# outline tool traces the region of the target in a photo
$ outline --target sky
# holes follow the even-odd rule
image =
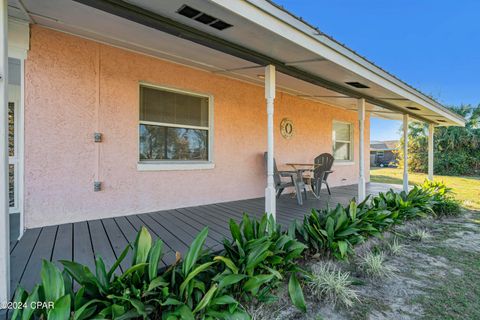
[[[480,0],[312,0],[273,0],[295,14],[347,46],[412,86],[433,97],[445,105],[480,104]],[[375,119],[371,124],[371,140],[393,140],[399,137],[400,122]]]

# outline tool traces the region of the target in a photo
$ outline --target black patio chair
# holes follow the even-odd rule
[[[327,153],[323,153],[314,159],[314,163],[319,166],[315,166],[313,173],[313,177],[311,181],[311,185],[312,189],[317,197],[319,197],[322,186],[322,184],[325,184],[327,188],[328,194],[331,195],[331,192],[327,180],[328,176],[333,172],[331,169],[334,162],[334,158],[331,154]]]
[[[275,159],[274,158],[273,168],[274,170],[273,175],[277,198],[279,198],[284,190],[288,187],[294,187],[296,192],[297,202],[299,205],[303,205],[302,190],[304,193],[305,199],[307,199],[307,185],[303,182],[303,178],[298,176],[297,171],[279,171],[277,167]],[[268,175],[268,156],[266,151],[264,154],[266,172]],[[282,180],[282,178],[290,178],[286,179]]]

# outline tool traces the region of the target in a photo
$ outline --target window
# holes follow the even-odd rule
[[[377,151],[377,155],[379,158],[383,158],[384,156],[384,151]]]
[[[333,155],[335,160],[344,161],[353,161],[353,128],[352,124],[348,123],[338,122],[334,122],[332,135],[333,141]]]
[[[194,163],[210,161],[210,118],[210,97],[144,85],[140,85],[140,92],[139,151],[139,158],[141,163]]]

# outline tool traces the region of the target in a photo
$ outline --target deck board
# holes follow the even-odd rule
[[[12,298],[14,293],[14,289],[19,284],[36,243],[41,232],[42,228],[36,228],[27,231],[23,236],[10,255],[11,273],[10,277],[11,281],[11,292]]]
[[[90,233],[87,222],[73,223],[73,259],[76,262],[86,265],[92,272],[95,270],[94,255],[93,251],[90,237]]]
[[[127,240],[113,218],[103,219],[102,222],[107,236],[110,241],[113,250],[117,259],[120,257],[124,250],[129,244]],[[128,269],[129,262],[132,256],[127,255],[125,259],[121,262],[120,266],[120,271],[124,271]]]
[[[230,237],[228,222],[231,218],[238,222],[242,219],[243,212],[247,212],[250,216],[258,218],[263,214],[265,201],[263,198],[240,200],[140,214],[83,222],[27,230],[19,241],[12,241],[11,254],[11,287],[15,288],[21,283],[27,290],[31,290],[34,284],[40,280],[41,259],[56,261],[62,259],[75,261],[87,265],[93,272],[95,256],[102,256],[108,269],[120,255],[128,244],[134,242],[138,231],[144,225],[151,234],[153,239],[161,238],[164,242],[164,256],[160,264],[161,268],[174,262],[176,250],[184,255],[195,236],[206,226],[210,227],[205,246],[215,251],[221,250],[223,239]],[[322,190],[320,200],[315,199],[311,194],[302,206],[297,205],[296,199],[287,194],[277,199],[277,220],[285,229],[294,219],[301,220],[313,208],[333,207],[340,203],[346,206],[357,194],[357,186],[332,187],[332,196],[328,196],[326,190]],[[393,187],[396,191],[401,190],[401,186],[378,184],[367,184],[367,194],[377,194]],[[131,263],[132,249],[120,266],[120,270],[125,270]]]
[[[58,227],[56,226],[43,227],[27,265],[23,276],[20,282],[20,285],[28,290],[34,287],[40,277],[40,273],[43,259],[50,261],[52,254],[54,246],[56,234]]]
[[[92,246],[95,259],[102,258],[106,266],[111,266],[115,263],[117,258],[111,244],[106,232],[101,221],[102,220],[94,220],[88,222],[89,227],[91,235]]]
[[[52,259],[60,268],[61,264],[57,261],[62,260],[72,260],[73,256],[73,224],[63,224],[58,227],[57,234],[55,241],[54,249],[52,255]]]

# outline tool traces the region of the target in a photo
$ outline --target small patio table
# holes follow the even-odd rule
[[[322,164],[308,163],[286,163],[286,165],[291,166],[297,173],[297,175],[299,182],[305,183],[306,185],[311,187],[311,176],[304,176],[305,171],[306,172],[311,172],[317,167],[321,165]],[[313,191],[312,192],[317,200],[318,198]]]

